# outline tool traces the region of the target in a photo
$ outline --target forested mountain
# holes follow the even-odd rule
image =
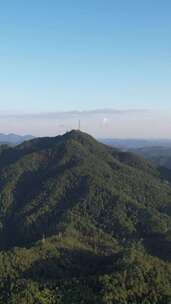
[[[118,304],[135,303],[170,303],[171,297],[171,188],[168,182],[160,178],[160,172],[142,158],[131,153],[108,147],[98,142],[88,135],[79,131],[72,131],[62,136],[34,139],[12,148],[6,147],[0,150],[0,276],[0,303],[35,304],[72,303]]]

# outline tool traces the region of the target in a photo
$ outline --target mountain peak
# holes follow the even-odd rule
[[[77,129],[72,129],[72,130],[68,132],[63,135],[65,137],[63,138],[68,138],[78,140],[85,139],[94,140],[95,142],[95,139],[90,135],[89,134]]]

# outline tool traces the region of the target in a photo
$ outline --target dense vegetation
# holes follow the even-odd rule
[[[91,136],[78,131],[72,131],[62,136],[52,138],[34,139],[13,148],[3,147],[0,151],[0,296],[0,303],[33,304],[74,304],[79,303],[106,304],[171,303],[171,189],[169,183],[165,180],[160,178],[160,172],[149,163],[140,157],[129,153],[125,153],[96,142]]]

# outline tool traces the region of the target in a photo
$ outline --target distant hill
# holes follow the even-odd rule
[[[160,178],[160,172],[149,162],[139,156],[103,145],[87,134],[74,130],[64,135],[51,138],[39,138],[28,141],[14,147],[6,147],[0,150],[0,303],[21,303],[72,304],[81,303],[89,304],[167,303],[171,303],[171,188],[168,183]]]
[[[165,179],[167,179],[171,184],[171,147],[168,147],[160,146],[158,147],[147,147],[136,149],[134,149],[130,150],[138,155],[139,155],[152,162],[154,166],[156,166],[160,172],[162,177]]]
[[[149,140],[151,139],[122,139],[108,138],[106,139],[100,139],[100,143],[101,142],[107,145],[115,147],[121,149],[126,150],[143,148],[150,147],[164,147],[171,148],[171,140],[167,139]]]
[[[149,160],[155,164],[156,166],[160,166],[165,167],[169,169],[171,169],[171,147],[167,147],[161,146],[157,147],[151,146],[153,147],[145,147],[137,149],[131,150],[134,152],[142,156],[148,160]]]
[[[112,147],[118,148],[122,150],[123,151],[129,151],[137,155],[139,155],[143,157],[147,160],[151,162],[155,167],[157,167],[160,172],[162,177],[170,182],[171,182],[171,140],[156,140],[124,139],[104,139],[100,141]]]
[[[22,142],[35,138],[31,135],[24,135],[24,136],[13,134],[4,134],[0,133],[0,144],[4,144],[13,145],[21,144]]]

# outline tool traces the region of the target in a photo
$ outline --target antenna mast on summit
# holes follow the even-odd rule
[[[81,128],[81,121],[79,119],[78,124],[78,130],[82,129]]]

